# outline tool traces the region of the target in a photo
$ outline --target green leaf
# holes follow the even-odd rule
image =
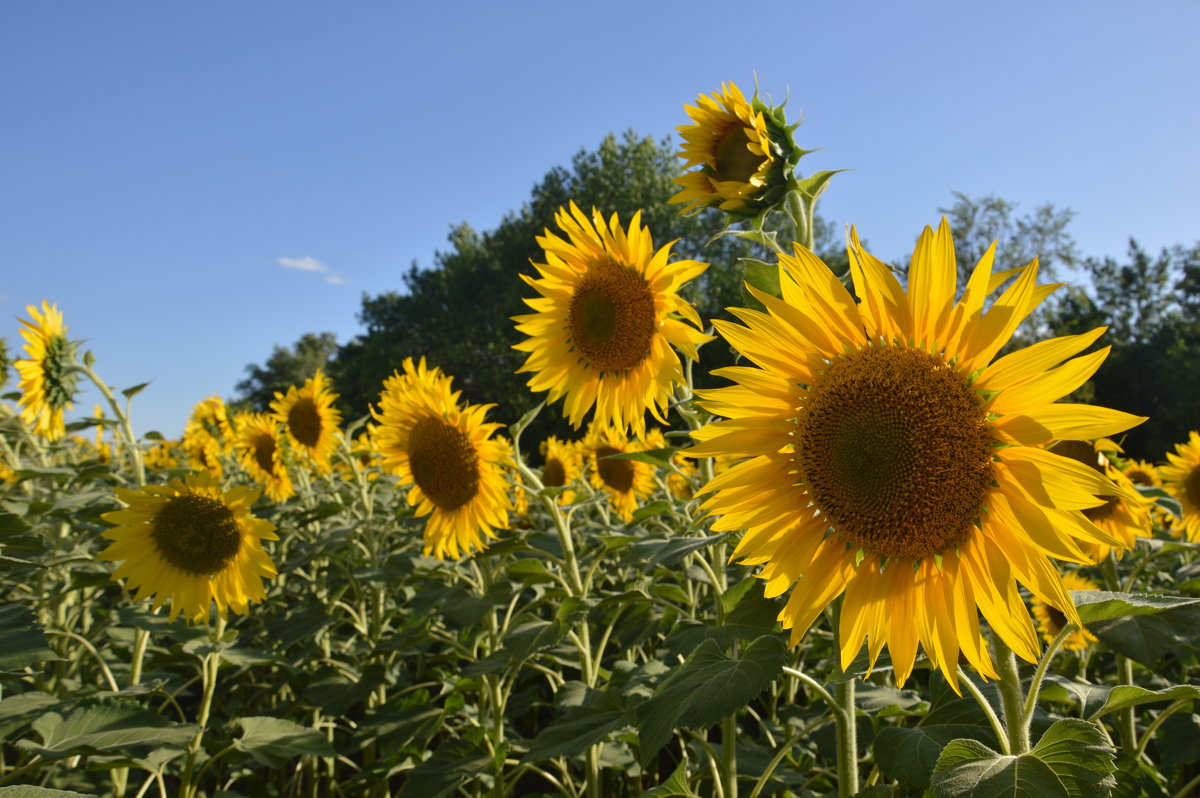
[[[281,718],[256,716],[235,719],[232,723],[243,731],[242,737],[234,739],[233,744],[237,749],[247,753],[257,761],[271,768],[284,768],[289,760],[305,754],[323,757],[334,757],[336,753],[326,737],[318,731]]]
[[[786,663],[787,657],[785,646],[776,636],[762,636],[750,643],[739,657],[728,657],[714,641],[706,640],[659,685],[652,697],[638,705],[636,712],[641,759],[644,765],[667,743],[676,727],[702,728],[711,726],[747,704],[772,683]]]
[[[560,719],[543,728],[534,740],[522,761],[534,762],[561,756],[576,756],[582,754],[592,745],[604,741],[612,732],[629,724],[620,694],[614,691],[602,693],[598,700],[570,708]]]
[[[798,181],[797,186],[800,191],[811,201],[816,200],[824,191],[827,188],[829,180],[836,174],[847,170],[822,170]]]
[[[1200,687],[1189,685],[1180,685],[1156,691],[1129,685],[1122,685],[1111,689],[1103,706],[1091,714],[1088,718],[1094,720],[1104,715],[1122,708],[1163,701],[1200,698]]]
[[[62,659],[49,646],[33,611],[27,607],[19,604],[5,604],[0,607],[0,671],[18,672],[27,667]]]
[[[678,564],[687,555],[705,548],[726,538],[728,533],[721,533],[714,535],[699,538],[687,537],[678,537],[665,540],[642,540],[629,547],[640,556],[648,557],[647,566],[661,564],[670,567]]]
[[[776,297],[781,296],[781,291],[778,264],[771,264],[743,257],[742,262],[745,268],[744,275],[745,282],[759,290]]]
[[[1089,717],[1095,717],[1095,711],[1104,704],[1113,688],[1109,686],[1081,683],[1056,674],[1052,674],[1046,677],[1039,697],[1051,700],[1058,700],[1073,701],[1081,707],[1080,714]]]
[[[197,725],[172,723],[135,703],[119,701],[90,702],[74,710],[65,718],[56,712],[48,712],[33,722],[32,727],[43,739],[40,745],[26,739],[16,742],[17,747],[53,760],[61,759],[78,753],[117,752],[125,754],[142,753],[153,747],[187,745],[200,729]]]
[[[544,582],[553,582],[557,581],[555,576],[550,573],[541,559],[534,557],[528,557],[515,560],[507,566],[506,571],[510,577],[518,580],[527,585]]]
[[[941,724],[911,728],[896,726],[888,726],[879,731],[875,739],[874,754],[881,773],[889,778],[923,789],[929,787],[931,776],[943,750],[954,739],[970,739],[981,743],[985,739],[995,739],[993,735],[981,727],[963,724]]]
[[[1050,767],[1031,753],[1015,756],[1001,755],[975,740],[954,740],[947,745],[938,760],[930,785],[935,796],[939,798],[998,798],[1003,795],[1018,798],[1070,798],[1069,792]]]
[[[60,704],[60,700],[44,692],[33,691],[9,696],[0,701],[0,742],[8,741],[12,734],[24,728],[34,719],[44,714],[47,710]]]
[[[517,440],[521,434],[536,417],[546,404],[543,402],[537,405],[527,412],[514,424],[509,427],[509,434],[512,439]]]
[[[657,500],[643,506],[634,512],[632,519],[633,523],[637,523],[647,518],[668,513],[673,510],[673,504],[664,500]]]
[[[1093,623],[1127,616],[1156,614],[1182,607],[1200,605],[1200,599],[1154,594],[1125,593],[1091,590],[1071,592],[1082,620],[1090,630]]]
[[[131,398],[135,396],[151,384],[151,380],[147,382],[143,383],[122,390],[121,393],[127,398]]]
[[[1114,758],[1115,752],[1100,728],[1094,723],[1077,719],[1063,719],[1050,726],[1031,752],[1048,766],[1064,785],[1072,798],[1106,798],[1116,782],[1111,775],[1116,769]]]
[[[28,785],[13,785],[11,786],[0,787],[0,798],[96,798],[96,794],[86,794],[73,791],[60,790]]]
[[[399,795],[414,798],[438,798],[456,789],[466,781],[490,766],[494,760],[478,739],[479,734],[469,735],[442,745],[430,757],[407,773],[407,779]]]
[[[642,794],[641,798],[697,798],[697,794],[690,789],[687,778],[687,758],[681,760],[668,780],[656,787]]]

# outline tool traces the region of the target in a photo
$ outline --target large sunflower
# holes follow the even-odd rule
[[[713,96],[699,95],[696,106],[684,106],[694,124],[677,127],[683,138],[683,149],[678,155],[685,160],[684,169],[694,169],[673,181],[684,188],[669,199],[669,203],[688,203],[685,210],[704,205],[715,205],[726,211],[740,211],[755,201],[766,191],[778,159],[774,156],[768,120],[763,111],[747,101],[739,88],[731,82],[723,85],[721,91]]]
[[[585,436],[582,446],[588,461],[590,481],[593,486],[608,493],[610,506],[624,522],[629,523],[641,500],[651,495],[655,491],[654,467],[646,462],[630,459],[608,459],[615,455],[638,452],[661,447],[647,446],[643,440],[630,440],[620,431],[593,423]]]
[[[590,219],[572,202],[569,211],[560,208],[555,219],[569,241],[548,232],[536,242],[545,249],[546,264],[534,264],[541,277],[520,276],[541,295],[525,301],[536,313],[514,317],[518,330],[531,337],[513,347],[530,354],[519,372],[534,372],[528,384],[532,391],[548,391],[551,403],[565,395],[564,413],[577,429],[594,404],[597,422],[642,434],[647,408],[660,420],[673,390],[684,383],[684,374],[672,344],[693,360],[697,359],[696,346],[710,339],[697,329],[702,324],[694,308],[677,293],[683,284],[704,271],[708,264],[692,260],[669,261],[671,243],[655,251],[649,230],[640,224],[640,212],[636,213],[625,231],[614,213],[607,224],[596,209]]]
[[[1052,642],[1067,624],[1067,618],[1061,611],[1036,599],[1032,604],[1031,609],[1042,637],[1047,643]],[[1090,644],[1096,642],[1097,638],[1084,627],[1080,627],[1067,636],[1061,645],[1063,649],[1077,651],[1086,649]],[[1082,590],[1097,590],[1098,586],[1089,580],[1073,572],[1062,573],[1062,581],[1067,590],[1073,591]]]
[[[846,668],[866,640],[872,665],[886,642],[901,685],[913,668],[918,643],[953,684],[960,653],[986,677],[996,674],[980,632],[979,611],[1006,644],[1028,661],[1037,660],[1038,641],[1016,582],[1076,622],[1079,615],[1047,555],[1082,564],[1088,560],[1079,543],[1122,544],[1080,512],[1101,502],[1096,496],[1129,495],[1099,472],[1040,447],[1054,440],[1101,437],[1137,424],[1140,418],[1110,409],[1052,402],[1081,385],[1107,356],[1107,349],[1071,359],[1097,340],[1103,329],[1039,343],[992,361],[1020,323],[1054,288],[1036,285],[1037,262],[1015,271],[1016,279],[984,310],[985,302],[1013,273],[992,274],[993,250],[984,255],[956,303],[954,248],[945,219],[936,234],[926,228],[915,248],[906,292],[887,266],[867,253],[851,230],[851,269],[859,305],[830,269],[806,249],[778,259],[782,299],[748,287],[767,311],[735,310],[745,326],[717,321],[719,331],[753,364],[716,371],[738,384],[702,393],[704,407],[726,419],[699,430],[693,455],[747,457],[707,485],[705,509],[722,515],[714,530],[747,530],[733,556],[761,567],[768,597],[792,591],[779,617],[795,645],[826,605],[843,593],[840,618],[841,662]]]
[[[262,413],[247,413],[238,417],[235,450],[244,469],[256,481],[262,484],[268,497],[280,503],[296,494],[283,457],[282,442],[277,420],[273,415]]]
[[[1173,532],[1176,528],[1190,542],[1200,542],[1200,432],[1190,431],[1187,444],[1176,444],[1176,453],[1167,453],[1168,463],[1159,467],[1159,472],[1164,488],[1181,503],[1182,520],[1173,525]]]
[[[245,615],[249,602],[265,600],[262,578],[276,576],[276,570],[260,541],[278,539],[273,524],[251,515],[249,509],[258,496],[258,490],[240,486],[223,493],[217,481],[208,473],[196,473],[162,486],[147,486],[139,490],[116,488],[117,497],[127,505],[126,509],[103,514],[104,519],[119,526],[101,533],[114,542],[98,555],[104,560],[123,561],[114,572],[113,579],[127,579],[129,588],[137,588],[136,601],[153,596],[155,610],[171,599],[170,620],[182,612],[190,621],[200,621],[207,617],[212,600],[223,618],[228,609]]]
[[[287,438],[294,448],[311,461],[318,472],[323,473],[330,469],[330,459],[339,442],[340,435],[341,413],[332,406],[338,396],[331,391],[328,381],[319,368],[315,374],[300,387],[293,386],[285,393],[277,392],[270,406],[286,433]]]
[[[65,433],[64,413],[71,409],[79,378],[76,370],[76,345],[66,337],[67,328],[58,307],[43,300],[40,310],[32,305],[25,307],[32,320],[19,319],[23,327],[21,334],[26,342],[24,349],[29,358],[16,361],[14,365],[19,374],[21,418],[31,426],[34,433],[50,441],[59,440]]]
[[[459,392],[451,391],[451,380],[437,368],[429,369],[423,357],[417,365],[408,357],[403,363],[403,371],[385,380],[378,410],[372,410],[378,424],[376,438],[384,469],[399,476],[401,484],[412,485],[407,499],[417,516],[428,516],[424,534],[424,551],[441,559],[453,558],[486,548],[486,538],[496,538],[493,530],[507,528],[511,506],[502,467],[508,456],[508,446],[492,434],[502,425],[483,421],[490,406],[458,405]]]

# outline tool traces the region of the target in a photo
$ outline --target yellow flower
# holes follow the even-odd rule
[[[1172,527],[1173,534],[1177,528],[1180,535],[1190,542],[1200,542],[1200,432],[1190,431],[1187,444],[1176,444],[1176,452],[1167,454],[1168,464],[1159,467],[1159,473],[1164,488],[1180,502],[1182,519]]]
[[[1154,465],[1146,461],[1134,459],[1124,461],[1124,474],[1136,485],[1150,487],[1162,487],[1162,482],[1157,469]]]
[[[268,497],[277,502],[284,501],[296,494],[284,460],[277,420],[274,416],[263,413],[244,413],[237,418],[238,433],[235,443],[235,450],[244,469],[256,481],[262,484]]]
[[[1039,631],[1046,642],[1052,642],[1067,624],[1067,617],[1057,608],[1035,599],[1032,603],[1032,613],[1038,624]],[[1066,637],[1061,646],[1067,650],[1077,651],[1085,649],[1098,639],[1082,626]],[[1061,575],[1063,584],[1068,590],[1097,590],[1098,586],[1089,580],[1072,572],[1067,572]]]
[[[793,178],[793,171],[803,152],[796,147],[792,139],[793,126],[786,126],[781,109],[768,108],[755,96],[748,102],[738,87],[730,82],[713,96],[699,95],[696,106],[685,106],[693,124],[678,127],[684,142],[679,157],[685,160],[684,169],[694,169],[673,181],[684,188],[670,199],[670,203],[686,203],[685,212],[698,206],[713,205],[736,215],[753,216],[778,201]]]
[[[338,396],[332,392],[322,371],[318,369],[316,373],[300,387],[293,386],[284,394],[278,391],[270,406],[276,417],[285,430],[287,438],[294,448],[310,460],[320,474],[330,470],[330,459],[340,440],[341,415],[332,405]]]
[[[610,505],[624,522],[629,523],[641,500],[652,494],[655,490],[654,467],[647,463],[630,459],[605,459],[614,455],[642,451],[658,447],[648,446],[641,440],[630,440],[619,430],[593,424],[588,430],[582,445],[588,461],[591,484],[597,489],[602,489],[608,493]]]
[[[1041,448],[1053,440],[1098,438],[1128,428],[1143,419],[1115,410],[1052,402],[1080,386],[1099,366],[1109,350],[1078,357],[1104,330],[1045,341],[994,360],[1017,326],[1055,287],[1036,285],[1037,261],[1010,273],[992,274],[993,249],[985,253],[957,302],[953,243],[945,219],[936,234],[926,228],[915,247],[906,292],[887,266],[867,253],[851,230],[851,271],[860,305],[827,266],[804,248],[779,259],[782,300],[748,286],[767,311],[735,310],[746,326],[717,321],[718,329],[750,363],[716,371],[737,385],[701,393],[704,407],[725,419],[699,430],[691,455],[747,457],[708,484],[705,509],[721,515],[714,530],[746,530],[733,555],[761,568],[768,598],[792,591],[779,617],[795,645],[828,603],[843,594],[840,617],[841,664],[847,667],[866,641],[871,665],[887,643],[899,685],[910,675],[919,645],[955,687],[960,653],[987,678],[997,676],[979,629],[980,611],[999,638],[1026,660],[1036,661],[1039,643],[1016,582],[1076,622],[1077,612],[1049,556],[1078,563],[1089,562],[1080,543],[1122,544],[1082,514],[1105,496],[1129,494],[1093,469]],[[989,304],[986,299],[1015,274],[1015,280]]]
[[[533,372],[528,384],[532,391],[548,391],[550,403],[565,396],[564,413],[577,429],[593,405],[597,422],[642,434],[646,409],[661,421],[672,391],[684,383],[684,375],[673,345],[695,361],[698,345],[710,339],[698,330],[700,319],[694,308],[677,293],[682,284],[706,270],[708,264],[691,260],[670,261],[670,243],[655,251],[649,230],[640,224],[640,212],[635,214],[626,232],[614,213],[607,225],[597,210],[590,219],[572,202],[569,212],[560,209],[555,219],[569,241],[548,232],[536,240],[545,250],[546,264],[535,264],[541,277],[520,276],[541,295],[525,301],[536,313],[514,317],[518,330],[530,337],[513,348],[530,353],[520,372]]]
[[[182,612],[190,622],[206,619],[213,600],[221,617],[227,617],[227,608],[244,615],[250,602],[266,599],[262,579],[276,576],[276,570],[260,541],[278,539],[272,524],[251,515],[249,508],[258,496],[258,490],[241,486],[222,493],[218,482],[208,473],[196,473],[162,486],[147,486],[139,490],[116,488],[117,497],[127,505],[126,509],[103,514],[104,519],[118,526],[102,534],[113,542],[98,556],[107,561],[124,561],[114,570],[113,579],[126,579],[129,587],[137,589],[136,601],[153,596],[155,610],[171,599],[170,620]]]
[[[169,441],[160,441],[144,451],[144,462],[147,469],[164,470],[180,467],[180,463],[175,451],[176,444]]]
[[[543,464],[541,476],[544,487],[567,487],[573,484],[583,472],[583,458],[577,441],[565,442],[552,435],[541,443],[540,450],[543,457]],[[557,501],[560,506],[570,506],[574,501],[577,494],[574,490],[568,489],[558,494]]]
[[[1071,440],[1060,442],[1050,447],[1050,451],[1083,463],[1097,472],[1106,476],[1123,489],[1124,495],[1108,495],[1102,504],[1084,509],[1084,516],[1122,543],[1116,547],[1100,543],[1087,543],[1082,546],[1093,562],[1098,563],[1108,558],[1111,551],[1120,559],[1125,550],[1134,548],[1138,537],[1152,536],[1151,511],[1154,504],[1153,499],[1141,495],[1129,477],[1114,465],[1107,455],[1120,451],[1116,444],[1103,439],[1094,443]]]
[[[459,392],[451,391],[451,380],[437,368],[429,369],[423,357],[417,365],[408,357],[403,364],[404,373],[397,373],[385,380],[378,410],[372,412],[379,425],[375,434],[385,470],[399,476],[400,484],[411,485],[407,499],[418,517],[428,516],[424,534],[424,551],[441,559],[453,558],[486,548],[486,538],[495,538],[494,529],[506,529],[511,508],[502,466],[508,457],[508,448],[502,440],[492,434],[502,425],[483,421],[489,406],[458,404]]]
[[[30,425],[34,433],[50,441],[59,440],[65,433],[64,412],[71,409],[79,378],[76,368],[76,345],[66,337],[67,328],[58,307],[43,300],[40,311],[33,304],[25,308],[33,321],[19,319],[23,327],[21,334],[26,342],[24,350],[30,359],[18,360],[14,365],[19,374],[21,418]]]

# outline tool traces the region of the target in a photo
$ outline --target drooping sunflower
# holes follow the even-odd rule
[[[28,357],[13,364],[19,374],[21,418],[30,425],[33,432],[49,441],[59,440],[65,433],[64,413],[73,407],[72,403],[79,381],[79,374],[75,371],[77,352],[76,344],[66,337],[67,330],[61,313],[55,305],[43,300],[40,310],[31,304],[25,308],[31,320],[19,319],[22,325],[21,334],[26,342],[23,348]]]
[[[1200,542],[1200,432],[1190,431],[1187,444],[1176,444],[1176,453],[1167,453],[1168,463],[1159,467],[1159,473],[1164,488],[1180,502],[1182,519],[1173,525],[1172,531],[1178,530],[1180,535],[1190,542]]]
[[[588,464],[590,482],[596,489],[606,491],[612,508],[624,522],[630,523],[640,502],[655,491],[654,466],[645,462],[629,459],[608,459],[615,455],[642,451],[660,447],[648,446],[640,439],[630,440],[619,430],[594,424],[586,432],[582,445]]]
[[[1042,637],[1047,643],[1052,642],[1067,624],[1068,620],[1064,613],[1040,600],[1034,600],[1031,605],[1032,613]],[[1080,627],[1065,638],[1061,647],[1067,650],[1076,651],[1084,650],[1098,639],[1084,627]],[[1098,590],[1098,585],[1074,572],[1067,572],[1062,574],[1063,585],[1068,591],[1085,590]]]
[[[669,199],[669,203],[686,203],[685,212],[699,206],[712,205],[731,214],[753,216],[779,200],[793,177],[795,166],[804,153],[793,143],[792,132],[797,125],[786,126],[781,109],[768,108],[756,94],[749,102],[738,87],[730,82],[713,96],[699,95],[696,106],[684,106],[693,124],[677,127],[683,139],[683,150],[677,154],[684,160],[684,169],[694,169],[673,181],[683,189]]]
[[[552,435],[541,443],[540,450],[543,457],[543,464],[541,476],[544,487],[569,487],[583,473],[583,461],[578,441],[563,441]],[[562,506],[568,506],[574,502],[576,495],[575,490],[567,489],[557,495],[557,502]]]
[[[646,409],[661,421],[671,393],[684,382],[683,370],[672,345],[693,360],[697,359],[697,346],[711,339],[699,331],[701,321],[693,306],[677,293],[682,285],[707,269],[707,263],[691,260],[670,261],[670,243],[655,251],[649,230],[640,224],[640,212],[636,213],[625,231],[614,213],[607,223],[596,209],[590,219],[574,204],[556,213],[556,222],[567,235],[566,240],[548,231],[536,241],[545,250],[546,263],[534,264],[541,277],[520,276],[541,295],[525,301],[536,313],[513,317],[518,330],[530,337],[513,348],[530,354],[518,372],[533,372],[528,384],[532,391],[548,391],[550,403],[565,396],[564,413],[577,429],[593,405],[598,423],[642,434]]]
[[[126,579],[129,587],[137,589],[135,601],[153,597],[156,611],[169,599],[171,621],[181,612],[190,622],[206,619],[213,601],[223,619],[229,609],[245,615],[249,602],[266,599],[262,579],[276,576],[276,570],[261,541],[278,539],[273,525],[250,514],[250,507],[260,494],[256,489],[242,486],[222,493],[219,483],[208,473],[196,473],[163,486],[151,485],[138,490],[116,488],[117,497],[128,506],[124,509],[103,514],[104,519],[118,526],[101,533],[113,542],[98,556],[107,561],[124,561],[114,570],[113,579]]]
[[[281,502],[295,495],[295,490],[283,457],[282,440],[277,419],[272,415],[264,413],[245,413],[238,417],[235,450],[242,465],[251,478],[263,485],[265,494],[274,501]]]
[[[1079,616],[1049,556],[1085,564],[1081,543],[1122,544],[1081,512],[1126,491],[1091,468],[1041,448],[1053,440],[1102,438],[1143,420],[1117,410],[1053,402],[1082,384],[1101,365],[1108,349],[1078,357],[1104,330],[1039,342],[993,361],[1020,322],[1055,288],[1036,285],[1037,261],[1020,270],[984,313],[985,300],[1014,275],[992,274],[993,248],[981,258],[957,302],[953,243],[945,219],[936,234],[927,227],[915,247],[906,291],[887,266],[864,251],[853,229],[850,242],[851,270],[860,305],[822,261],[803,248],[778,260],[782,299],[748,287],[767,311],[735,310],[745,326],[717,321],[720,333],[753,364],[718,370],[737,384],[701,393],[703,406],[724,419],[698,431],[692,455],[746,457],[707,485],[704,509],[720,515],[715,530],[747,530],[733,556],[761,568],[767,597],[792,592],[779,617],[795,645],[826,606],[840,595],[841,666],[847,667],[866,641],[872,666],[886,642],[900,685],[911,673],[918,645],[956,688],[960,653],[987,678],[996,674],[980,631],[980,612],[1003,642],[1026,660],[1036,661],[1039,643],[1016,582],[1075,622]]]
[[[451,391],[451,380],[437,368],[428,368],[423,357],[417,365],[408,357],[403,363],[403,372],[395,373],[384,382],[378,410],[371,411],[379,425],[375,432],[384,470],[399,476],[400,483],[411,486],[406,499],[418,517],[428,516],[424,532],[424,551],[441,559],[455,559],[486,548],[488,539],[497,538],[494,530],[507,528],[511,506],[502,467],[509,454],[506,444],[493,434],[502,424],[483,422],[490,406],[474,405],[459,406],[459,392]]]
[[[288,440],[294,448],[309,460],[320,474],[330,470],[330,457],[339,444],[340,435],[341,413],[332,406],[337,397],[332,391],[322,370],[318,369],[315,374],[300,387],[292,386],[285,394],[277,391],[270,407],[285,431]]]

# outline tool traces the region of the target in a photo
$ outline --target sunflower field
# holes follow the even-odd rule
[[[336,389],[323,373],[276,395],[268,413],[234,412],[216,395],[198,401],[180,440],[135,435],[131,416],[141,386],[111,387],[51,300],[27,309],[17,383],[0,411],[0,796],[408,796],[744,797],[789,796],[1193,796],[1200,791],[1200,432],[1155,464],[1125,456],[1120,436],[1146,419],[1072,399],[1105,362],[1104,329],[1014,344],[1020,326],[1058,286],[1038,283],[1038,262],[997,272],[990,249],[960,282],[948,223],[926,228],[900,273],[870,254],[851,227],[848,270],[834,270],[812,252],[815,206],[835,172],[800,173],[801,150],[783,109],[728,84],[687,108],[677,202],[684,212],[719,208],[727,224],[713,235],[743,239],[771,254],[744,261],[746,296],[733,321],[702,319],[682,289],[710,264],[678,256],[640,220],[569,203],[536,243],[544,254],[525,275],[527,312],[514,317],[532,411],[506,426],[456,391],[454,377],[413,351],[382,384],[369,416],[347,420],[335,409]],[[720,339],[739,354],[737,364],[713,372],[724,387],[695,389],[700,348]],[[564,417],[577,434],[536,440],[525,434],[539,413]],[[65,419],[85,383],[106,399],[78,422]]]

